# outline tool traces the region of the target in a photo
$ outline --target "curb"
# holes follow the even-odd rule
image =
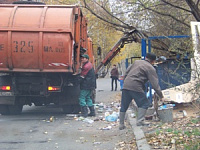
[[[133,111],[129,110],[127,112],[127,120],[128,122],[131,126],[133,130],[135,137],[138,150],[151,150],[151,148],[149,144],[147,142],[146,138],[142,129],[140,128],[142,127],[137,126],[136,123],[136,118],[131,117],[131,112]]]

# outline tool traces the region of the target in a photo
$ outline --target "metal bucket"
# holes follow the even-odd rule
[[[168,122],[170,122],[168,123],[173,122],[173,109],[171,106],[170,108],[160,109],[158,109],[158,116],[160,120],[164,123]]]

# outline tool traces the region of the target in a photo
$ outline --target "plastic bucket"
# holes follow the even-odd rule
[[[160,109],[158,109],[158,116],[161,121],[165,123],[168,122],[173,122],[173,109],[171,106],[170,108]]]

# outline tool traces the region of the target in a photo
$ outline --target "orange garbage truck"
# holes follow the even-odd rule
[[[85,53],[89,54],[92,63],[94,64],[94,58],[92,50],[92,41],[87,34],[87,22],[80,9],[78,6],[72,6],[64,5],[60,6],[46,5],[39,5],[5,4],[0,6],[0,114],[6,115],[11,114],[20,114],[24,105],[33,105],[38,106],[47,105],[52,103],[61,106],[65,113],[78,113],[80,109],[78,101],[79,93],[80,89],[78,80],[79,78],[81,63],[81,55]]]

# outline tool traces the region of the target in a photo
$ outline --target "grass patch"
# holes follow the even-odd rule
[[[191,122],[194,124],[196,124],[200,121],[197,119],[192,119]]]

